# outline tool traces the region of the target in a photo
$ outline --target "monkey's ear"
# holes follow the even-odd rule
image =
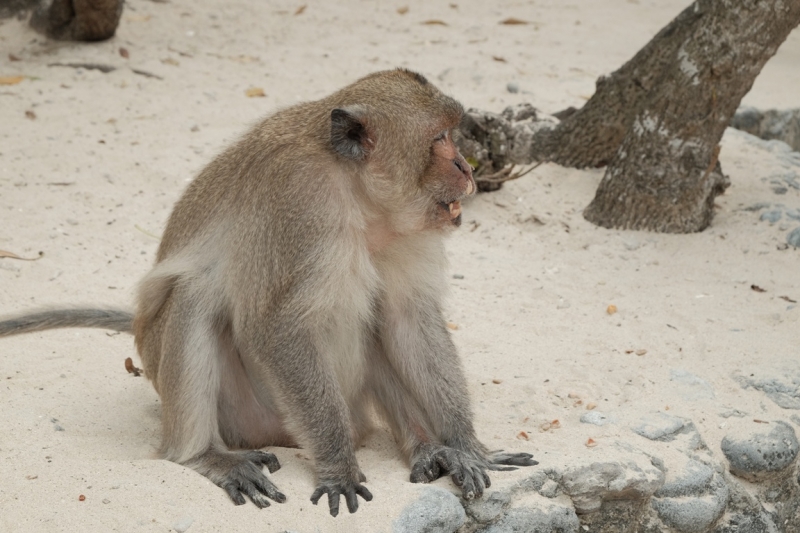
[[[360,160],[365,159],[374,147],[374,143],[367,124],[367,111],[364,106],[352,105],[347,107],[332,109],[331,114],[331,146],[339,154],[349,159]]]

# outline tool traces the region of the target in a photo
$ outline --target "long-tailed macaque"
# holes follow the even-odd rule
[[[238,505],[248,497],[260,508],[286,499],[261,470],[264,465],[272,473],[280,466],[274,454],[255,450],[268,446],[303,446],[314,456],[318,482],[311,499],[315,503],[327,492],[331,515],[337,515],[342,494],[351,513],[358,508],[357,496],[372,500],[354,451],[370,428],[370,405],[387,421],[410,464],[412,482],[428,482],[449,474],[466,499],[479,498],[491,482],[486,471],[536,464],[530,454],[491,452],[476,438],[465,376],[442,314],[446,266],[443,238],[461,222],[461,200],[476,190],[471,168],[455,147],[451,136],[461,120],[463,107],[416,73],[401,69],[372,74],[321,100],[291,107],[268,117],[203,170],[176,205],[170,217],[153,268],[140,284],[136,312],[94,309],[50,310],[0,321],[0,336],[66,326],[107,328],[133,332],[145,372],[164,403],[161,457],[193,468],[223,488]]]

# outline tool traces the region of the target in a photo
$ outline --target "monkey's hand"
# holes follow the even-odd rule
[[[449,474],[455,485],[461,488],[463,498],[469,500],[482,497],[485,488],[491,487],[491,481],[485,470],[492,469],[490,464],[483,458],[471,453],[461,451],[441,445],[423,445],[418,451],[412,469],[410,481],[414,483],[428,483]]]
[[[335,517],[339,514],[340,495],[344,496],[350,513],[354,513],[358,508],[358,502],[357,495],[362,497],[366,501],[371,501],[373,497],[369,490],[360,483],[367,480],[363,474],[359,472],[359,482],[347,481],[320,481],[319,485],[311,496],[311,502],[316,506],[324,493],[328,493],[328,499],[330,514]]]
[[[217,454],[210,458],[208,453],[202,458],[207,462],[196,468],[224,489],[236,505],[241,505],[246,502],[244,495],[248,496],[257,507],[262,508],[270,506],[269,498],[279,503],[285,502],[286,498],[277,488],[262,472],[262,466],[266,466],[271,474],[280,468],[280,463],[274,454],[257,450],[236,454]],[[233,457],[236,461],[227,472],[205,472],[209,466],[214,466],[225,471],[225,464],[230,462]]]

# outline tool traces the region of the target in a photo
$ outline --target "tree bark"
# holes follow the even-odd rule
[[[579,168],[609,165],[595,197],[583,213],[586,219],[600,226],[682,233],[700,231],[711,223],[714,199],[730,184],[718,165],[719,141],[744,95],[748,92],[761,69],[800,20],[800,0],[697,0],[681,13],[620,69],[598,80],[596,92],[583,108],[557,114],[561,122],[542,120],[531,106],[505,109],[500,115],[470,109],[461,127],[464,138],[457,142],[465,155],[479,167],[476,176],[482,189],[492,190],[500,186],[493,182],[481,183],[482,175],[496,175],[505,164],[526,164],[532,160],[547,161]]]
[[[649,79],[656,81],[647,94],[638,98],[633,120],[611,160],[594,199],[584,211],[584,218],[600,226],[677,233],[702,231],[709,225],[713,216],[714,198],[723,192],[729,182],[718,168],[719,142],[742,98],[749,90],[761,69],[800,20],[800,1],[762,0],[727,1],[717,0],[698,0],[682,13],[649,44],[662,50],[661,71]]]

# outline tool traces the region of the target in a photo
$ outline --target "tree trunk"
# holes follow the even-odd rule
[[[634,111],[625,115],[633,119],[611,160],[594,199],[584,211],[585,219],[601,226],[678,233],[701,231],[712,222],[714,198],[723,192],[728,183],[718,166],[719,142],[742,98],[749,90],[761,69],[800,20],[800,1],[763,0],[724,1],[720,0],[697,0],[654,38],[633,60],[611,76],[613,82],[607,91],[599,84],[597,98],[602,99],[602,93],[623,94],[615,87],[626,87],[635,100],[627,102]],[[604,130],[610,135],[619,135],[617,130],[604,124],[599,128],[592,126],[595,115],[614,111],[598,109],[582,113],[589,130]],[[634,65],[638,58],[653,71],[641,82]],[[627,86],[620,74],[624,68],[631,74]],[[629,89],[633,85],[645,87],[646,93]],[[567,123],[580,115],[582,110],[568,118]]]

